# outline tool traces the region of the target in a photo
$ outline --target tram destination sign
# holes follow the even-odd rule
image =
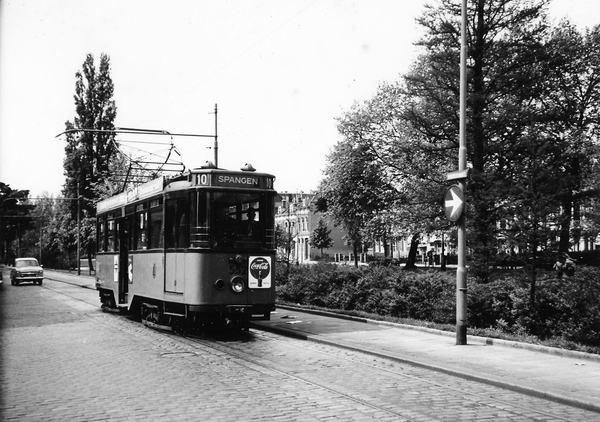
[[[262,175],[257,175],[234,173],[200,173],[194,175],[196,185],[205,186],[236,187],[234,188],[273,188],[273,177]]]

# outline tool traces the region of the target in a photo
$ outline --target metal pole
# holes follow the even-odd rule
[[[218,144],[217,123],[217,112],[218,114],[217,104],[215,104],[214,114],[215,116],[215,125],[214,146],[214,155],[215,167],[219,168],[218,167]]]
[[[458,221],[458,256],[456,302],[456,345],[467,345],[467,281],[466,258],[466,222],[465,213],[464,211]],[[460,59],[460,96],[459,151],[459,170],[466,170],[466,106],[467,84],[466,64],[467,48],[466,28],[467,22],[467,0],[462,0],[461,46]],[[458,185],[465,198],[466,179],[460,179]]]
[[[40,218],[40,229],[39,248],[39,264],[42,265],[42,228],[43,220],[44,219]]]
[[[77,255],[77,275],[81,275],[80,260],[80,205],[80,197],[79,184],[77,181]]]

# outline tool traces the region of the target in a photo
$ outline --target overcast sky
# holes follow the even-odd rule
[[[260,171],[276,174],[276,190],[290,192],[315,190],[321,178],[326,156],[339,139],[334,118],[374,95],[380,82],[394,80],[407,71],[417,54],[413,44],[420,34],[415,21],[426,1],[414,0],[114,0],[0,0],[0,180],[15,189],[29,189],[34,197],[44,193],[59,194],[63,183],[64,137],[56,138],[64,129],[64,122],[74,118],[75,73],[81,69],[87,53],[93,54],[98,65],[101,52],[109,55],[117,109],[116,126],[158,129],[181,133],[214,134],[214,106],[218,104],[219,168],[237,169],[249,162]],[[551,11],[554,19],[565,16],[582,27],[600,24],[600,3],[596,0],[554,0]],[[213,159],[212,139],[176,138],[175,143],[188,169]]]

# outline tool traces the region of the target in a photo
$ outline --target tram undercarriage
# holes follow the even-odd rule
[[[160,330],[188,333],[192,332],[206,334],[214,332],[248,330],[251,320],[270,320],[270,314],[275,308],[273,304],[250,305],[190,305],[168,302],[145,298],[135,298],[133,304],[128,311],[126,306],[117,306],[112,291],[100,290],[99,294],[102,304],[102,309],[106,311],[121,311],[121,313],[127,313],[139,320],[145,325]]]

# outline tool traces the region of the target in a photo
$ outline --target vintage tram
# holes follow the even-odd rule
[[[275,255],[274,212],[275,204],[274,175],[258,173],[248,164],[240,171],[219,170],[208,162],[204,167],[170,178],[163,176],[97,203],[97,268],[96,285],[103,308],[130,312],[149,324],[172,327],[203,328],[226,326],[245,327],[252,318],[268,319],[275,306],[275,280],[274,269]]]

